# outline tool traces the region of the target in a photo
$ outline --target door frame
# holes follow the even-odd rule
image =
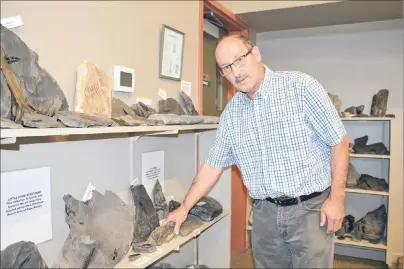
[[[198,112],[203,115],[203,83],[202,79],[203,73],[203,35],[204,31],[203,27],[204,23],[204,10],[211,10],[223,24],[230,34],[240,34],[248,38],[250,33],[250,28],[248,24],[218,2],[214,0],[204,0],[199,2],[199,31],[198,38],[199,42],[198,65]],[[242,180],[241,174],[237,166],[231,166],[231,250],[241,252],[245,251],[246,247],[246,231],[247,227],[246,223],[247,207],[247,191]],[[228,83],[228,92],[227,96],[228,102],[235,95],[236,91],[235,87],[226,79],[224,83]]]

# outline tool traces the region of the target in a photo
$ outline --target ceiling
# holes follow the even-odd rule
[[[237,16],[245,20],[256,33],[284,30],[336,25],[368,22],[401,19],[403,18],[403,1],[372,1],[350,0],[348,1],[340,1],[333,3],[319,4],[315,5],[262,11],[237,14]]]

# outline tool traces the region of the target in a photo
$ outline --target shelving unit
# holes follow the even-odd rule
[[[380,243],[374,244],[364,240],[358,241],[354,241],[348,237],[341,240],[337,238],[335,240],[337,254],[377,260],[382,260],[388,263],[386,256],[386,252],[388,249],[389,228],[388,224],[392,221],[391,217],[395,215],[388,208],[389,191],[378,191],[347,187],[346,190],[346,215],[350,214],[355,217],[355,222],[364,217],[367,213],[376,209],[382,204],[386,205],[387,215],[387,223],[384,237]],[[391,176],[390,170],[391,148],[391,135],[390,137],[391,124],[394,119],[386,117],[382,118],[366,117],[362,118],[341,118],[347,131],[351,143],[357,138],[368,135],[368,144],[379,142],[383,142],[389,151],[390,155],[363,154],[350,153],[350,162],[355,168],[359,174],[368,174],[372,176],[385,179],[390,189]]]
[[[64,217],[65,212],[62,196],[68,193],[80,200],[88,183],[92,183],[101,194],[106,190],[114,191],[125,203],[131,203],[130,185],[135,178],[142,179],[142,153],[164,150],[164,176],[163,191],[165,196],[178,201],[182,201],[192,182],[200,165],[204,161],[215,138],[217,124],[208,125],[199,124],[197,125],[182,125],[86,128],[60,128],[38,129],[31,128],[13,129],[1,129],[2,143],[12,145],[2,145],[1,156],[1,172],[48,166],[51,170],[52,216],[53,240],[37,244],[38,248],[48,266],[52,266],[65,240],[69,230]],[[156,252],[143,255],[134,261],[129,261],[127,256],[117,264],[115,268],[142,268],[162,262],[167,262],[177,268],[192,264],[204,264],[212,268],[230,268],[230,243],[231,171],[226,168],[219,181],[208,195],[216,199],[223,206],[223,213],[212,221],[206,223],[192,234],[184,237],[178,236],[169,242],[158,247]],[[8,150],[8,146],[18,146],[18,150]],[[100,138],[103,142],[103,147],[99,148],[99,143]],[[127,255],[132,254],[130,249]]]

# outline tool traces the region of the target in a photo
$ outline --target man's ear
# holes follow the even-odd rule
[[[257,62],[261,62],[262,58],[262,56],[260,52],[258,47],[256,46],[254,46],[253,50],[252,48],[252,53],[255,57],[257,61]]]

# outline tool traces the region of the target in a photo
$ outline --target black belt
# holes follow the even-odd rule
[[[307,195],[303,195],[299,197],[294,198],[290,197],[279,197],[274,199],[269,197],[264,199],[266,200],[277,205],[283,206],[287,206],[296,205],[300,203],[301,202],[306,201],[313,198],[318,196],[322,194],[324,192],[314,192],[314,193]]]

